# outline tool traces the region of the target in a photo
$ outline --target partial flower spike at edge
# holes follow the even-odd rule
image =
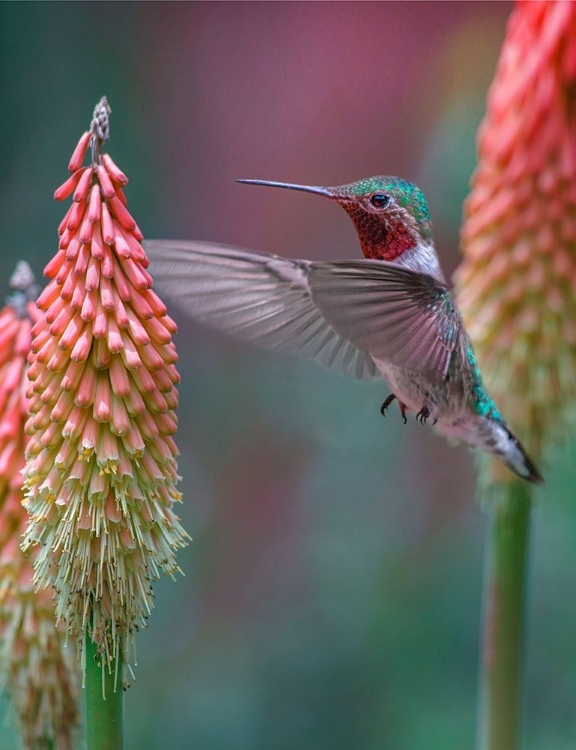
[[[456,276],[458,300],[490,390],[517,427],[524,444],[537,461],[555,457],[551,449],[576,428],[576,290],[576,3],[518,2],[511,15],[496,74],[489,93],[487,111],[478,134],[478,165],[466,204],[462,238],[463,262]],[[482,466],[482,495],[489,518],[487,542],[477,750],[519,750],[523,745],[525,618],[533,489],[503,473],[494,461]],[[550,507],[542,493],[542,508]]]
[[[69,163],[71,175],[55,193],[56,200],[73,199],[59,228],[59,248],[44,270],[50,280],[37,302],[41,315],[32,330],[28,394],[29,411],[25,477],[26,506],[30,517],[22,548],[39,546],[34,575],[39,588],[54,588],[57,621],[65,621],[86,668],[87,650],[102,664],[102,675],[114,671],[114,691],[122,682],[117,665],[129,662],[135,634],[145,623],[153,607],[152,584],[163,572],[171,576],[180,571],[175,554],[189,539],[172,507],[179,501],[175,435],[179,375],[176,369],[177,354],[172,338],[177,328],[153,289],[146,256],[141,246],[142,234],[128,210],[124,189],[129,179],[102,150],[109,133],[110,106],[104,97],[95,108],[90,130],[81,137]],[[89,146],[89,165],[83,166]]]
[[[73,654],[65,646],[65,633],[62,628],[54,628],[54,610],[50,591],[34,591],[32,560],[20,550],[19,543],[28,517],[22,506],[22,469],[24,465],[25,423],[27,416],[25,393],[27,388],[26,361],[30,348],[32,323],[41,317],[33,301],[38,293],[34,278],[28,263],[19,262],[10,280],[11,293],[0,313],[0,640],[0,681],[10,700],[11,709],[21,733],[23,747],[27,750],[44,747],[72,750],[78,723],[78,669]]]
[[[576,262],[576,4],[539,2],[519,3],[511,16],[499,66],[489,94],[487,112],[478,134],[478,164],[466,204],[462,238],[464,260],[457,273],[458,300],[478,356],[494,396],[518,426],[524,444],[538,462],[548,449],[575,430],[576,414],[573,406],[576,395],[576,296],[574,292]],[[489,470],[494,480],[507,480],[495,463]]]

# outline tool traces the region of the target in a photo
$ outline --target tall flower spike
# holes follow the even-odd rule
[[[32,561],[20,551],[19,544],[28,517],[22,506],[22,469],[24,465],[25,422],[27,417],[25,392],[27,388],[26,361],[30,348],[32,323],[41,317],[33,302],[38,290],[28,263],[20,262],[10,280],[12,292],[0,314],[0,680],[10,699],[22,736],[24,747],[31,749],[51,746],[64,750],[73,747],[73,732],[78,722],[78,669],[69,649],[65,649],[65,632],[54,627],[54,609],[50,592],[34,592]]]
[[[531,454],[540,454],[548,439],[557,437],[575,426],[576,378],[576,137],[576,3],[521,2],[511,18],[499,66],[489,94],[488,110],[479,133],[479,164],[466,205],[462,239],[464,261],[457,274],[458,300],[491,391],[521,436]]]
[[[174,552],[188,543],[172,505],[182,497],[175,487],[177,478],[175,434],[179,376],[175,365],[177,357],[172,337],[177,328],[152,288],[147,259],[140,242],[143,236],[128,210],[123,188],[129,180],[102,148],[109,131],[110,108],[104,97],[96,107],[90,131],[82,136],[70,162],[71,177],[54,193],[58,201],[73,195],[73,202],[59,227],[59,249],[44,271],[51,280],[37,301],[42,315],[34,327],[29,374],[29,435],[25,482],[30,521],[23,546],[42,545],[35,565],[38,585],[56,589],[56,617],[65,621],[81,647],[87,634],[96,645],[105,665],[121,656],[128,661],[135,632],[144,625],[153,607],[152,583],[162,571],[172,576],[179,571]],[[92,156],[90,166],[82,166],[90,143]]]
[[[490,90],[487,113],[479,132],[478,167],[466,205],[462,239],[464,259],[457,276],[459,302],[489,387],[535,458],[553,441],[575,426],[576,366],[576,296],[573,290],[576,276],[576,6],[575,2],[519,2],[511,17],[494,82]],[[486,570],[484,580],[484,628],[480,676],[478,750],[516,750],[521,746],[523,697],[524,624],[532,489],[503,474],[494,463],[480,475],[489,488]]]

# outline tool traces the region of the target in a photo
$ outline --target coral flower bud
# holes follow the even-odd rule
[[[57,618],[66,622],[71,634],[77,639],[83,660],[85,637],[93,640],[105,664],[122,654],[128,664],[135,631],[144,626],[154,603],[151,585],[163,571],[172,576],[179,570],[175,554],[189,539],[172,508],[181,496],[175,488],[177,448],[169,436],[176,430],[177,383],[176,354],[172,339],[175,327],[153,290],[139,231],[119,189],[129,180],[102,149],[108,135],[110,110],[104,98],[96,108],[88,139],[82,139],[71,161],[79,172],[90,141],[92,161],[76,181],[70,177],[56,195],[72,194],[76,203],[61,227],[61,248],[46,268],[49,284],[38,300],[40,315],[30,353],[30,376],[34,379],[29,395],[31,441],[25,470],[26,504],[30,517],[23,548],[40,545],[36,561],[36,580],[41,587],[55,589]]]
[[[85,155],[92,136],[91,132],[88,131],[82,135],[73,153],[68,166],[68,171],[74,172],[79,169],[84,161]]]
[[[98,173],[98,178],[100,185],[100,187],[105,197],[109,199],[113,198],[115,195],[115,189],[113,185],[109,175],[105,168],[100,164],[97,169]]]
[[[104,154],[102,158],[102,163],[105,168],[110,176],[113,182],[121,186],[128,184],[128,179],[126,175],[118,168],[112,159],[108,154]]]
[[[65,200],[76,188],[81,178],[86,170],[84,169],[80,169],[73,173],[54,193],[54,199],[58,201]],[[63,221],[66,221],[72,208],[71,206]]]
[[[84,200],[88,191],[90,187],[92,174],[90,169],[85,169],[79,180],[76,188],[73,195],[73,200],[77,202],[85,201]]]
[[[89,208],[88,213],[89,221],[94,224],[100,220],[101,212],[100,187],[97,185],[93,185],[90,192]]]

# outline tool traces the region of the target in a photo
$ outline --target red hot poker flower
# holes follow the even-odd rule
[[[56,589],[56,616],[65,621],[82,644],[86,633],[97,645],[105,662],[127,653],[135,632],[145,624],[153,606],[152,582],[163,572],[172,575],[179,571],[174,552],[188,543],[172,504],[182,499],[177,489],[177,450],[174,440],[179,377],[176,367],[177,356],[172,337],[177,328],[153,290],[140,230],[128,210],[124,189],[128,180],[109,155],[100,153],[108,132],[110,109],[105,97],[96,108],[90,131],[82,136],[69,164],[72,175],[55,193],[56,200],[74,199],[59,227],[59,249],[44,271],[51,280],[36,303],[43,313],[34,328],[29,375],[29,440],[25,478],[30,522],[23,546],[42,544],[35,567],[38,585]],[[92,149],[90,166],[82,166],[89,143]]]

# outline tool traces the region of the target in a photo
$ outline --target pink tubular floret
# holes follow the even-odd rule
[[[91,137],[91,133],[87,131],[81,137],[73,153],[68,166],[69,172],[74,172],[82,166]]]

